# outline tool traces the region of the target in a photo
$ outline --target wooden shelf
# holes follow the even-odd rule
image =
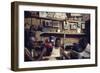
[[[65,21],[72,22],[80,22],[77,20],[67,20]]]
[[[64,33],[62,32],[41,32],[41,35],[49,34],[48,35],[50,34],[51,35],[64,35]]]
[[[41,17],[35,16],[33,17],[29,17],[32,18],[43,19],[48,20],[59,21],[64,21],[64,19],[59,19],[53,18]]]
[[[41,32],[41,35],[50,34],[56,34],[60,35],[64,35],[68,36],[66,35],[71,36],[75,35],[78,36],[82,36],[83,35],[84,37],[85,33],[79,33],[81,34],[77,33],[71,33],[59,32]]]
[[[85,33],[64,33],[67,35],[85,35]]]

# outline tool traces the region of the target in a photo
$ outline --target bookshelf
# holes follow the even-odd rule
[[[85,36],[84,29],[85,31],[85,22],[79,19],[79,17],[80,17],[82,16],[77,16],[78,19],[72,20],[74,19],[69,17],[68,19],[55,18],[51,17],[43,17],[39,16],[39,14],[39,13],[35,13],[35,16],[34,14],[33,12],[33,15],[29,17],[24,18],[26,19],[25,22],[30,20],[30,23],[28,24],[42,26],[43,27],[42,31],[38,32],[40,33],[40,38],[43,40],[42,38],[53,36],[63,38],[61,39],[67,43],[73,43],[78,42],[76,41],[80,39],[80,38]],[[66,29],[65,27],[66,24]],[[36,14],[37,14],[38,14],[37,16]],[[67,42],[66,40],[67,38]],[[78,29],[79,28],[81,29]]]

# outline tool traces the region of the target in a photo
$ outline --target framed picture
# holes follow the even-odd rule
[[[67,68],[86,67],[98,66],[97,65],[97,7],[95,6],[89,6],[77,5],[57,4],[42,3],[22,2],[12,2],[11,5],[11,69],[14,71],[18,71],[35,70],[54,69]],[[64,30],[64,23],[66,23],[65,21],[69,22],[67,23],[74,22],[81,22],[85,24],[81,26],[80,25],[80,29],[76,29],[79,27],[75,25],[77,24],[72,23],[70,26],[66,26],[66,27]],[[57,26],[55,24],[59,24],[59,27],[55,28],[53,28]],[[45,24],[51,27],[44,27]],[[43,23],[43,21],[47,21],[47,23]],[[68,30],[66,30],[66,29],[70,27],[70,29]],[[84,28],[84,33],[79,31],[83,31]],[[53,23],[55,20],[57,23]],[[65,45],[67,44],[72,44],[70,45]],[[54,27],[53,24],[55,25]],[[49,22],[50,20],[50,24]],[[81,28],[82,26],[82,30]]]

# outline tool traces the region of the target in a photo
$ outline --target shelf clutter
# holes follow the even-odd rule
[[[71,51],[75,43],[79,43],[80,39],[81,39],[87,36],[86,31],[87,33],[86,28],[87,30],[86,26],[88,25],[85,24],[86,20],[84,20],[84,16],[85,14],[75,13],[66,13],[62,12],[64,13],[56,12],[46,12],[40,11],[42,12],[34,11],[26,11],[24,12],[25,16],[24,19],[25,25],[29,26],[31,28],[28,30],[32,32],[30,32],[31,34],[31,38],[29,39],[30,41],[28,42],[32,44],[30,45],[33,46],[29,48],[40,48],[40,46],[45,47],[42,45],[44,45],[49,48],[53,48],[53,50],[47,50],[47,53],[54,50],[55,49],[55,51],[59,51],[60,50],[56,50],[55,48],[61,46],[60,47],[68,51],[68,49],[69,47]],[[36,50],[31,50],[31,52],[34,51],[38,51],[38,49]],[[36,56],[35,52],[33,56],[35,60],[36,58],[34,56],[35,54]],[[39,51],[37,55],[38,57],[39,52],[40,53]],[[89,14],[86,14],[86,15],[90,16],[89,15]],[[37,47],[34,47],[36,46],[37,44]],[[57,56],[58,55],[54,56],[57,57]],[[34,41],[36,42],[31,42]],[[36,45],[34,46],[31,45]],[[45,51],[44,49],[43,52]],[[47,57],[46,55],[45,58]],[[39,59],[41,59],[40,57]],[[38,43],[39,42],[41,43]]]

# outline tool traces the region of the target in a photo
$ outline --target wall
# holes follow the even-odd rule
[[[10,37],[11,33],[11,13],[10,9],[11,7],[10,3],[15,0],[0,0],[0,73],[14,73],[14,72],[10,70],[10,62],[11,56],[10,58],[11,50],[11,35]],[[26,1],[35,2],[44,2],[55,3],[68,4],[72,4],[87,5],[95,5],[93,6],[97,5],[98,7],[98,13],[100,13],[100,0],[28,0]],[[99,73],[100,71],[100,62],[99,63],[98,67],[94,67],[82,68],[64,69],[50,70],[34,71],[34,73],[43,73],[41,72],[46,73],[53,73],[55,72],[64,73],[68,72],[66,73]],[[25,72],[21,72],[24,73],[33,73],[33,71],[27,71]],[[98,21],[98,31],[100,31],[99,26],[100,28],[99,22],[100,24],[100,21]],[[98,19],[100,19],[100,14],[98,14]],[[98,33],[98,37],[100,37],[100,33]],[[98,49],[98,53],[100,50],[100,49]],[[100,61],[100,60],[100,58],[97,60]],[[22,0],[20,1],[24,1],[26,0]],[[100,38],[97,39],[100,40]],[[100,43],[100,41],[97,42]],[[97,54],[100,55],[100,53]],[[99,45],[98,48],[100,47]]]

